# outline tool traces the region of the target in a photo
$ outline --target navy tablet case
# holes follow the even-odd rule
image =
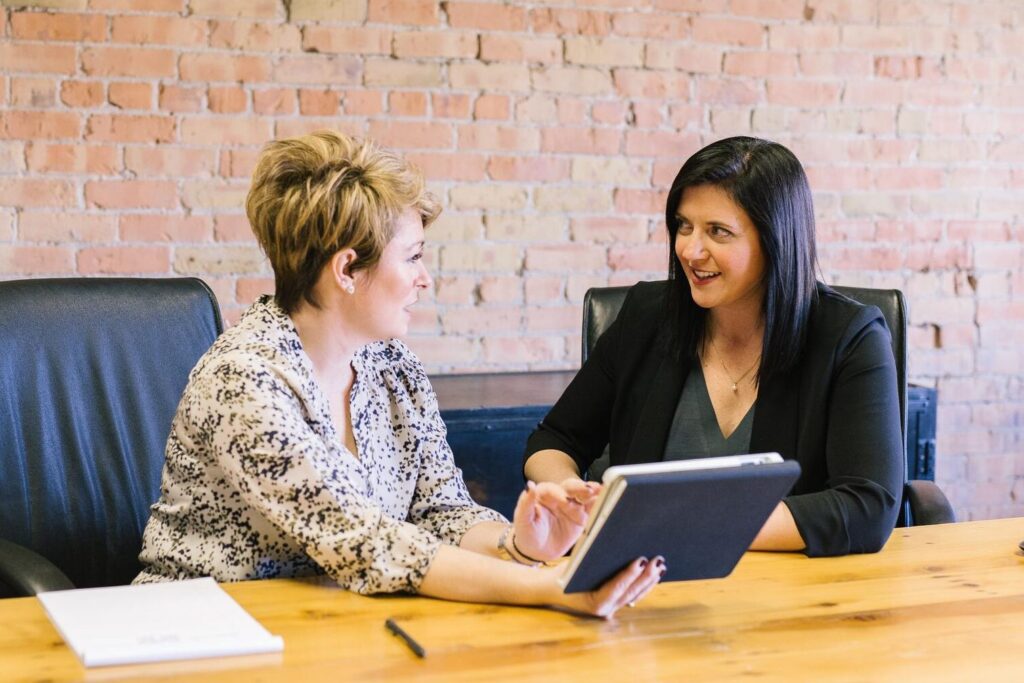
[[[725,577],[732,571],[782,497],[786,495],[800,474],[800,467],[794,460],[779,463],[632,475],[626,475],[627,486],[565,588],[566,593],[595,590],[636,558],[664,556],[667,569],[662,582]]]

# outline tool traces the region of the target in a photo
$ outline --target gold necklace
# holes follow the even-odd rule
[[[711,343],[714,349],[725,374],[731,383],[731,389],[734,394],[738,392],[738,386],[747,376],[760,363],[760,353],[752,365],[738,378],[734,381],[724,361],[724,357],[718,349],[713,336],[711,336]]]

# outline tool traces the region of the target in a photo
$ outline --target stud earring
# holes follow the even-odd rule
[[[353,282],[349,282],[344,285],[344,290],[350,295],[354,294],[355,290],[355,286]]]

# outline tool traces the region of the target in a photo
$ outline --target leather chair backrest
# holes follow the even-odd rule
[[[125,584],[137,574],[142,531],[158,493],[169,427],[191,369],[224,328],[214,293],[199,279],[70,278],[0,282],[0,537],[28,547],[56,564],[79,587]]]
[[[881,310],[891,335],[897,374],[902,433],[905,443],[907,430],[907,381],[906,377],[907,357],[906,335],[908,314],[905,299],[900,290],[837,286],[832,286],[835,291],[862,304],[876,306]],[[626,286],[591,288],[585,293],[582,332],[582,361],[585,362],[598,338],[616,318],[630,288]]]

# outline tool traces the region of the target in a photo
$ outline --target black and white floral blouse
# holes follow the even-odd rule
[[[303,350],[293,322],[268,295],[245,312],[239,323],[221,336],[194,368],[174,419],[166,451],[160,498],[152,507],[140,557],[145,567],[135,583],[209,576],[221,581],[327,573],[347,589],[363,593],[416,591],[441,543],[456,545],[469,527],[486,520],[503,520],[501,514],[474,504],[453,461],[435,396],[418,358],[398,340],[368,344],[352,360],[356,375],[349,404],[359,459],[344,448],[333,427],[326,399],[313,378],[311,361]]]

